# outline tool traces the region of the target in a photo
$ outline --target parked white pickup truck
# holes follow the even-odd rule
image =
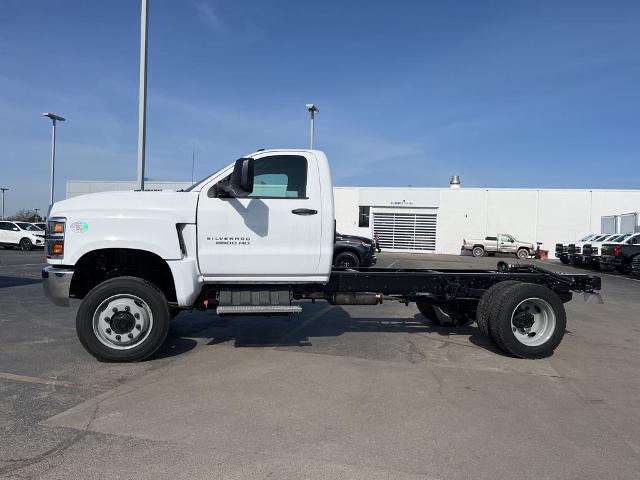
[[[463,239],[462,250],[470,251],[474,257],[481,257],[487,254],[503,253],[510,254],[515,254],[518,258],[523,259],[527,258],[534,254],[535,248],[533,244],[529,242],[522,242],[515,239],[512,235],[506,234],[499,234],[495,236],[488,236],[483,239]]]
[[[49,214],[46,245],[48,266],[43,270],[43,290],[54,303],[68,307],[70,298],[81,299],[76,319],[77,335],[86,349],[98,359],[108,361],[137,361],[150,355],[164,342],[172,316],[181,309],[212,309],[219,315],[286,315],[301,311],[300,300],[325,300],[333,304],[377,305],[384,300],[415,302],[423,316],[441,326],[461,325],[474,320],[504,351],[522,358],[540,358],[551,354],[565,334],[566,316],[563,303],[571,299],[572,291],[593,293],[600,288],[600,278],[581,274],[561,275],[531,265],[511,266],[501,261],[498,270],[458,270],[358,268],[332,268],[335,231],[332,181],[328,162],[323,152],[311,150],[270,150],[256,152],[231,164],[184,191],[150,191],[95,193],[55,203]]]

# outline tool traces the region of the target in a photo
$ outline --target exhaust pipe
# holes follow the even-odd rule
[[[357,293],[333,293],[326,296],[325,298],[331,305],[375,305],[383,302],[383,295],[369,292],[359,292]]]

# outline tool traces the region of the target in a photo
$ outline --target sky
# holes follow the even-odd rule
[[[146,176],[155,180],[190,181],[191,157],[195,150],[195,178],[202,177],[259,148],[307,148],[309,140],[309,120],[304,104],[317,103],[316,147],[328,153],[336,186],[402,186],[447,187],[451,175],[459,174],[463,187],[640,188],[640,2],[636,1],[412,1],[292,1],[149,0],[148,115]],[[48,208],[50,153],[50,121],[40,115],[47,110],[68,118],[58,127],[56,199],[64,198],[66,180],[134,180],[136,175],[140,15],[139,0],[0,0],[0,187],[8,187],[6,209],[8,214],[22,208]]]

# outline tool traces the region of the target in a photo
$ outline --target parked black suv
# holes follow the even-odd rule
[[[633,259],[631,269],[632,274],[635,275],[640,276],[640,254]]]
[[[374,265],[377,260],[375,253],[375,245],[372,239],[350,235],[344,235],[336,232],[334,248],[333,267],[368,267]]]

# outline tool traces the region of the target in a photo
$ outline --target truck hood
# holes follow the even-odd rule
[[[77,217],[91,216],[98,214],[105,217],[116,216],[125,218],[130,217],[141,217],[163,219],[170,219],[178,223],[195,223],[198,197],[198,192],[152,191],[118,191],[114,192],[103,192],[83,195],[54,203],[48,217]]]
[[[372,239],[360,236],[342,234],[338,233],[336,235],[336,240],[355,241],[363,241],[370,244],[374,242],[373,241]]]

